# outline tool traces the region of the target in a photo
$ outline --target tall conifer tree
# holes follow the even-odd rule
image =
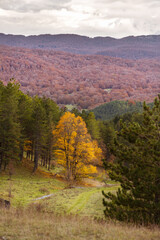
[[[105,163],[106,169],[109,170],[110,179],[120,182],[121,186],[116,194],[102,192],[105,197],[104,201],[105,211],[105,216],[113,218],[123,221],[132,222],[142,224],[150,224],[148,223],[160,224],[160,95],[159,98],[155,100],[153,109],[151,109],[144,104],[143,120],[142,124],[135,123],[123,124],[119,133],[111,150],[116,158],[116,163],[113,164]]]
[[[18,108],[19,88],[19,84],[16,84],[12,78],[11,81],[5,87],[1,82],[0,89],[0,171],[3,165],[4,170],[11,160],[14,160],[18,158],[19,145],[20,129],[20,125],[17,119],[18,119]]]

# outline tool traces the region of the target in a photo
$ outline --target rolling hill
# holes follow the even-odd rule
[[[12,77],[21,83],[21,91],[28,92],[32,95],[37,94],[41,96],[44,95],[53,99],[59,104],[76,104],[79,108],[90,109],[100,105],[106,102],[117,100],[131,100],[152,102],[160,91],[160,60],[156,59],[130,60],[97,55],[81,55],[51,50],[31,49],[12,47],[1,45],[0,48],[0,79],[5,83]]]

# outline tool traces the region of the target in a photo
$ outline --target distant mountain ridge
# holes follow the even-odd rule
[[[92,38],[73,34],[64,34],[52,35],[48,34],[38,35],[33,35],[29,36],[6,34],[0,33],[0,44],[4,45],[34,49],[50,49],[58,51],[62,51],[70,53],[78,54],[91,55],[101,55],[121,58],[130,59],[156,58],[160,58],[160,35],[136,36],[138,37],[130,36],[119,39],[117,39],[110,37],[96,37]]]

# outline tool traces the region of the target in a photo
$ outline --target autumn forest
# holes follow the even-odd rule
[[[94,114],[85,112],[81,113],[77,111],[76,114],[67,112],[64,110],[60,110],[56,103],[52,100],[46,97],[40,98],[36,96],[33,98],[23,93],[19,89],[19,85],[12,78],[6,87],[1,81],[1,96],[0,100],[1,118],[0,117],[1,125],[0,150],[0,170],[5,169],[10,164],[11,156],[14,156],[14,160],[22,161],[24,153],[25,151],[28,158],[34,161],[34,165],[33,172],[37,170],[39,163],[49,169],[55,164],[55,158],[58,162],[57,163],[63,166],[66,170],[66,179],[71,180],[75,179],[79,177],[83,177],[88,173],[96,172],[96,165],[102,165],[101,161],[102,157],[102,151],[98,146],[97,140],[99,137],[98,123],[95,119]],[[87,130],[86,123],[89,129],[90,135]]]
[[[10,78],[15,78],[21,85],[21,90],[26,93],[28,93],[32,96],[36,95],[40,96],[44,95],[52,99],[59,105],[66,105],[68,104],[75,105],[80,109],[91,109],[104,103],[116,100],[131,100],[152,102],[160,91],[160,62],[158,58],[131,60],[133,59],[112,58],[114,57],[95,55],[79,55],[63,52],[59,52],[54,50],[30,49],[1,46],[0,47],[0,75],[1,79],[4,83],[8,82]]]

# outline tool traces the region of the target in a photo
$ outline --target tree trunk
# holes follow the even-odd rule
[[[5,161],[4,164],[4,172],[6,169],[7,165],[7,161]]]
[[[3,160],[3,153],[1,151],[0,156],[0,171],[1,171]]]
[[[20,161],[24,160],[23,159],[24,148],[22,144],[20,147],[20,151],[19,158],[20,156]]]
[[[51,154],[49,154],[48,166],[48,170],[50,170],[51,158]]]
[[[37,142],[35,145],[34,158],[34,164],[33,173],[37,170],[38,166],[39,150],[39,147]]]
[[[31,161],[33,161],[33,149],[31,152]]]
[[[160,202],[160,191],[158,187],[158,190],[155,194],[155,205],[156,207],[154,216],[154,220],[155,224],[159,224],[160,222],[160,206],[159,208]],[[160,185],[160,181],[158,178],[158,181],[156,183],[159,187]]]

